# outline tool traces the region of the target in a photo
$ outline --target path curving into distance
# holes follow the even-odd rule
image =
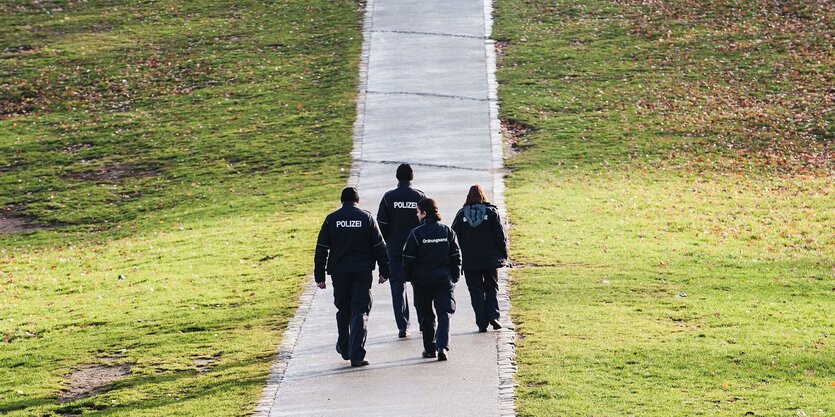
[[[354,138],[354,162],[349,183],[360,189],[360,207],[375,213],[383,193],[396,186],[395,169],[400,162],[410,162],[415,172],[414,186],[438,201],[446,225],[463,203],[470,184],[481,183],[491,194],[491,199],[503,212],[502,151],[497,111],[494,44],[490,39],[492,6],[490,0],[369,0],[366,8],[363,51]],[[506,274],[501,270],[500,302],[505,330],[478,334],[463,276],[456,289],[458,309],[451,322],[449,362],[421,359],[422,346],[412,305],[412,336],[398,340],[392,311],[389,284],[375,284],[372,290],[374,302],[368,321],[367,358],[372,365],[354,369],[335,352],[336,328],[331,282],[326,290],[317,290],[311,279],[301,297],[299,310],[289,325],[261,401],[256,408],[255,416],[464,416],[492,417],[516,415],[513,403],[513,335],[507,313]],[[339,195],[332,196],[336,209]]]

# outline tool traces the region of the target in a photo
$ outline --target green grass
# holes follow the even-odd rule
[[[329,210],[347,178],[360,43],[360,5],[353,1],[287,1],[273,2],[0,2],[0,210],[0,216],[21,219],[40,231],[0,235],[0,414],[12,416],[49,415],[248,415],[259,396],[285,324],[294,311],[297,296],[311,268],[313,241],[321,216]],[[96,396],[62,404],[58,401],[67,374],[85,364],[130,364],[132,373]]]
[[[507,196],[514,261],[512,295],[514,320],[519,324],[519,413],[524,416],[833,415],[835,390],[835,232],[835,141],[828,85],[832,85],[833,46],[827,40],[833,16],[831,4],[806,2],[775,6],[751,2],[636,2],[499,0],[494,38],[506,41],[499,64],[501,114],[520,153],[510,159]]]

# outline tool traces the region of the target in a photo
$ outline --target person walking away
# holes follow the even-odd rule
[[[503,328],[499,322],[500,315],[497,298],[498,286],[498,269],[506,264],[508,257],[507,237],[496,206],[489,203],[482,187],[477,184],[470,187],[465,204],[458,212],[452,224],[452,228],[458,237],[463,258],[463,270],[479,332],[486,332],[488,323],[496,330]]]
[[[410,187],[414,176],[410,164],[400,164],[396,170],[397,188],[388,191],[381,200],[377,214],[377,221],[387,244],[391,275],[389,279],[395,320],[398,330],[398,337],[403,338],[409,336],[410,315],[408,303],[408,295],[405,289],[405,282],[402,265],[402,250],[409,232],[420,223],[415,214],[418,201],[426,197],[422,191]]]
[[[423,223],[411,230],[403,249],[403,264],[405,280],[412,282],[415,306],[422,331],[424,350],[422,357],[427,358],[437,357],[439,361],[446,361],[449,348],[449,333],[450,317],[455,311],[454,287],[460,275],[461,256],[454,231],[440,222],[441,218],[436,203],[433,199],[427,198],[418,202],[417,216]],[[437,312],[437,328],[434,320]]]
[[[314,278],[319,289],[326,289],[325,274],[331,274],[338,332],[336,351],[354,367],[364,366],[370,363],[365,359],[366,351],[364,347],[367,335],[367,322],[372,303],[370,289],[372,285],[372,272],[376,263],[379,267],[380,284],[384,282],[389,275],[389,266],[385,242],[371,213],[357,207],[359,195],[355,188],[349,186],[342,191],[341,197],[342,207],[328,215],[321,226],[315,251],[314,264]]]

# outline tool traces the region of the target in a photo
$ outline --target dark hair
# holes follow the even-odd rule
[[[409,181],[413,180],[413,171],[410,165],[406,163],[399,165],[396,171],[396,178],[400,181]]]
[[[432,217],[440,222],[441,218],[436,202],[430,198],[425,198],[417,202],[418,207],[421,211],[425,212],[427,216]]]
[[[490,204],[483,189],[480,184],[475,184],[470,187],[468,194],[466,198],[465,205],[480,204]]]
[[[341,197],[341,202],[350,202],[359,203],[359,195],[357,189],[353,187],[347,187],[342,190]]]

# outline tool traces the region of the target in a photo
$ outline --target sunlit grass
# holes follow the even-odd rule
[[[0,414],[14,416],[47,415],[247,415],[260,395],[285,323],[292,316],[299,291],[310,270],[316,225],[331,207],[347,177],[360,42],[360,5],[354,1],[208,2],[161,2],[7,2],[0,5],[0,99],[0,217],[20,219],[33,231],[0,235]],[[132,373],[91,398],[59,403],[67,374],[84,364],[129,364]]]
[[[835,315],[835,221],[831,121],[823,91],[828,79],[814,57],[831,57],[831,45],[822,41],[825,17],[832,13],[808,2],[777,10],[752,4],[663,2],[653,3],[585,1],[569,2],[499,1],[495,37],[507,41],[499,65],[501,111],[521,152],[510,159],[507,196],[512,239],[513,314],[519,330],[519,412],[525,416],[831,415],[835,380]],[[782,47],[789,42],[805,50],[804,54]]]

